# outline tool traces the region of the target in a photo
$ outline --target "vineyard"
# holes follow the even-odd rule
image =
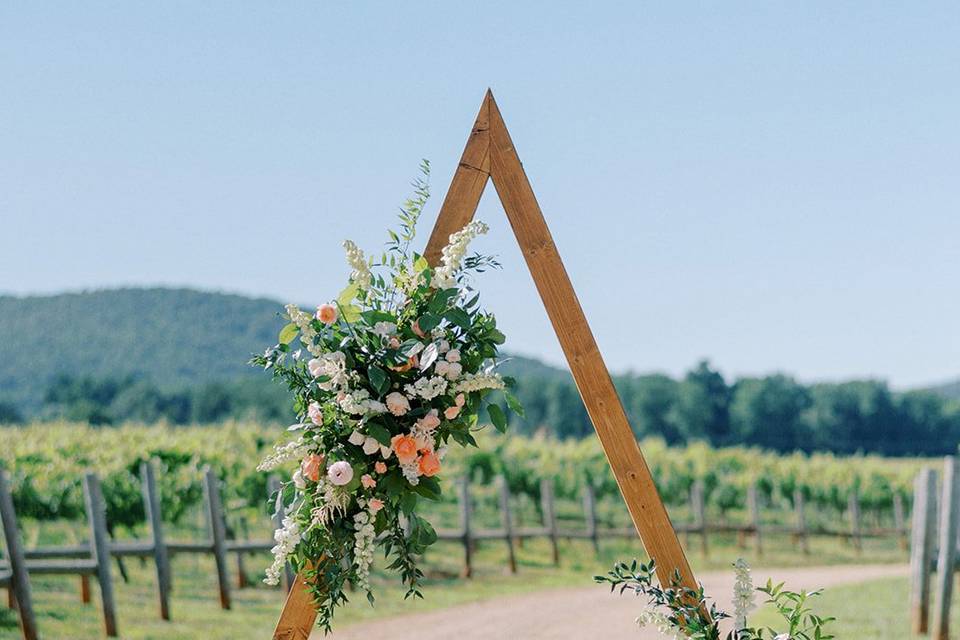
[[[85,424],[58,422],[0,429],[0,462],[11,474],[15,506],[21,517],[39,520],[83,519],[83,496],[79,480],[85,470],[95,470],[102,479],[108,519],[115,526],[132,528],[144,520],[138,472],[141,461],[155,460],[164,517],[174,524],[202,501],[201,469],[208,464],[224,481],[226,503],[266,512],[267,476],[254,470],[279,428],[246,423],[185,427],[129,425],[99,429]],[[808,504],[822,511],[844,511],[851,491],[857,491],[863,509],[878,512],[890,511],[898,493],[909,506],[912,479],[927,460],[798,453],[784,456],[741,447],[715,449],[702,444],[668,448],[660,439],[644,440],[642,447],[665,502],[670,506],[686,505],[694,482],[701,481],[708,510],[721,515],[746,508],[748,489],[755,482],[766,505],[790,509],[798,488]],[[558,499],[579,499],[586,482],[592,486],[599,501],[617,497],[617,487],[596,438],[571,441],[481,433],[481,448],[453,451],[444,462],[446,477],[469,477],[475,485],[490,485],[499,474],[505,477],[511,492],[539,497],[542,480],[551,480]],[[446,494],[443,501],[453,503],[455,496]]]

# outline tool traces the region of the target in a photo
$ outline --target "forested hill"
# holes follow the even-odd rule
[[[269,376],[245,365],[250,355],[276,342],[282,306],[278,301],[182,289],[120,289],[39,297],[0,297],[0,424],[32,418],[64,418],[100,424],[165,421],[179,424],[237,418],[291,421],[289,400],[281,386],[270,383]],[[870,451],[893,455],[955,453],[960,437],[960,403],[957,384],[903,393],[892,392],[884,382],[871,380],[806,385],[785,374],[729,380],[704,361],[678,379],[659,374],[615,376],[615,382],[637,436],[659,436],[674,444],[702,439],[715,445],[748,444],[775,450],[829,450],[841,453]],[[593,432],[568,371],[527,358],[513,357],[501,369],[518,380],[517,394],[526,408],[526,418],[510,415],[512,429],[527,433],[543,429],[562,437],[580,437]]]
[[[252,353],[274,343],[281,322],[277,316],[283,305],[273,300],[183,289],[134,288],[31,297],[0,296],[0,397],[30,411],[39,405],[47,388],[58,375],[120,378],[130,376],[150,380],[165,390],[194,384],[256,375],[245,363]]]

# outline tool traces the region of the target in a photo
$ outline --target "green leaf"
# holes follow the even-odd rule
[[[378,394],[383,395],[389,387],[389,381],[387,373],[382,369],[372,364],[368,369],[368,376],[371,384],[376,390]]]
[[[503,411],[499,405],[493,404],[488,404],[487,410],[493,424],[501,433],[505,432],[507,425],[506,418]]]
[[[361,316],[361,309],[355,305],[349,304],[345,305],[341,304],[340,311],[341,309],[341,316],[347,323],[355,323]]]
[[[420,330],[426,333],[431,331],[439,325],[441,318],[431,313],[425,313],[419,318],[418,323]]]
[[[414,512],[417,502],[418,497],[416,493],[407,492],[401,497],[400,504],[401,510],[408,516]]]
[[[513,412],[522,417],[524,416],[524,409],[522,405],[517,398],[513,394],[509,392],[505,392],[505,395],[508,406]]]
[[[281,329],[278,340],[280,344],[290,344],[295,339],[299,332],[298,326],[294,323],[289,323]]]
[[[391,434],[384,426],[376,423],[368,423],[366,426],[366,431],[369,436],[375,438],[382,446],[390,446]]]
[[[492,329],[488,334],[488,336],[494,344],[500,345],[504,343],[506,338],[503,333],[496,329]]]
[[[359,286],[355,283],[351,283],[338,295],[337,302],[343,307],[348,306],[355,298],[359,292]]]
[[[469,330],[471,323],[471,317],[466,312],[459,308],[451,308],[443,315],[449,322],[466,330]]]
[[[442,494],[440,485],[437,479],[434,477],[421,476],[418,484],[412,487],[416,493],[428,499],[436,501],[440,499]]]

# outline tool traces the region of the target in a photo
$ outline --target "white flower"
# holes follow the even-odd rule
[[[284,516],[281,527],[274,532],[274,539],[277,544],[270,550],[274,556],[274,562],[267,568],[264,582],[270,585],[278,584],[288,556],[293,553],[301,538],[300,525],[292,518]]]
[[[376,400],[371,399],[369,391],[365,389],[357,389],[349,393],[345,393],[338,398],[338,402],[341,408],[347,413],[360,416],[365,415],[375,415],[387,412],[387,406]]]
[[[472,392],[487,389],[503,389],[505,385],[499,374],[478,373],[480,374],[465,374],[453,387],[453,392]]]
[[[734,628],[738,631],[747,628],[747,615],[754,607],[754,589],[748,563],[742,558],[738,558],[734,564],[735,572],[735,578],[733,602],[734,610]]]
[[[449,371],[450,363],[444,360],[437,362],[435,369],[435,373],[440,376],[446,377]]]
[[[458,362],[453,362],[451,363],[447,363],[446,371],[443,375],[449,380],[452,381],[456,380],[460,375],[462,371],[462,365]]]
[[[389,322],[382,321],[376,323],[371,331],[382,338],[386,338],[396,333],[397,328],[396,324]]]
[[[364,442],[362,449],[368,455],[372,455],[380,450],[381,445],[375,438],[371,437],[367,437]]]
[[[635,622],[641,627],[649,626],[655,628],[661,636],[670,640],[688,640],[688,636],[680,629],[671,623],[665,614],[648,609],[644,611],[636,618]]]
[[[392,392],[385,397],[386,405],[391,414],[395,416],[401,416],[407,413],[410,409],[410,405],[408,399],[402,394],[398,392]]]
[[[312,325],[313,316],[299,309],[296,305],[288,304],[285,308],[288,317],[298,328],[300,332],[300,340],[313,355],[318,355],[322,352],[320,347],[314,343],[314,339],[317,334]]]
[[[292,476],[292,481],[295,487],[300,490],[304,490],[306,487],[306,482],[303,476],[301,469],[297,468],[294,472]]]
[[[442,339],[437,342],[439,353],[443,354],[449,351],[451,347],[449,341]]]
[[[352,281],[360,287],[360,289],[366,290],[370,288],[372,276],[368,265],[363,253],[354,242],[347,240],[342,244],[346,252],[347,261],[353,270],[350,277]]]
[[[372,589],[369,583],[370,567],[373,561],[374,553],[375,529],[373,523],[374,517],[370,512],[365,510],[357,513],[354,517],[355,538],[353,553],[353,561],[356,568],[357,586],[362,590],[368,592]]]
[[[353,478],[354,473],[350,464],[345,461],[338,461],[329,466],[327,476],[331,483],[336,486],[343,486],[349,483]]]
[[[415,486],[419,484],[419,470],[418,463],[415,461],[410,463],[401,465],[401,471],[404,477],[408,482],[410,484]]]
[[[346,370],[346,355],[342,352],[339,351],[321,354],[308,362],[308,370],[314,378],[324,376],[330,379],[326,381],[318,383],[318,387],[325,391],[345,388],[349,381],[349,376]]]
[[[270,471],[289,461],[302,459],[309,451],[309,446],[301,439],[300,438],[282,445],[275,445],[273,453],[261,461],[257,468],[258,471]]]
[[[448,362],[455,363],[460,362],[461,356],[459,349],[451,349],[446,353],[445,358]]]
[[[442,249],[441,265],[435,270],[431,284],[439,288],[451,288],[456,286],[456,275],[460,271],[463,258],[470,242],[478,235],[487,233],[488,227],[485,223],[478,221],[472,221],[461,230],[449,236],[449,244]]]
[[[781,633],[774,637],[773,640],[790,640],[790,637],[788,633]]]
[[[409,397],[419,396],[425,400],[430,400],[444,393],[447,388],[447,380],[440,376],[424,377],[420,378],[412,385],[405,385],[404,390]]]

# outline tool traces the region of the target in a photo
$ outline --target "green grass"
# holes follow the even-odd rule
[[[856,585],[847,585],[830,588],[813,601],[815,612],[836,617],[837,621],[827,628],[839,639],[902,640],[912,640],[918,637],[911,635],[908,606],[909,586],[906,578],[889,578]],[[955,603],[952,611],[951,622],[952,638],[960,631],[960,605]],[[752,621],[757,624],[769,624],[776,621],[776,613],[770,610],[763,610]]]
[[[555,587],[589,587],[595,574],[605,572],[617,560],[644,555],[638,541],[604,540],[598,557],[585,541],[561,542],[561,567],[551,566],[549,546],[545,540],[528,541],[519,552],[519,573],[511,576],[505,570],[505,544],[491,540],[480,545],[476,554],[475,575],[471,580],[459,579],[463,551],[456,543],[442,542],[428,553],[425,564],[428,580],[424,601],[406,602],[396,582],[378,573],[374,578],[379,602],[372,609],[361,596],[337,614],[336,624],[340,626],[378,617],[447,607],[462,603]],[[174,589],[172,603],[173,623],[159,620],[152,564],[126,559],[131,582],[123,583],[114,571],[121,637],[131,640],[170,640],[184,638],[268,638],[283,600],[280,591],[260,585],[233,591],[233,610],[223,612],[219,607],[214,567],[210,556],[176,556],[173,563]],[[787,536],[770,536],[765,541],[764,557],[758,559],[752,548],[738,549],[733,536],[712,536],[709,558],[700,557],[698,538],[692,540],[691,560],[697,570],[725,569],[740,554],[758,566],[793,566],[866,562],[904,562],[907,556],[891,541],[867,541],[862,555],[834,540],[814,539],[811,557],[796,551]],[[80,639],[101,637],[101,621],[96,586],[92,605],[80,604],[78,577],[38,577],[33,579],[37,621],[45,638]],[[823,597],[823,611],[843,616],[846,633],[859,628],[863,617],[861,610],[873,616],[884,633],[894,633],[897,615],[905,616],[906,586],[897,580],[879,582],[864,589],[836,588]],[[0,638],[19,638],[14,613],[0,607]],[[269,556],[256,554],[246,559],[247,572],[255,583]],[[899,638],[906,635],[862,635],[858,637]],[[236,561],[231,557],[231,573],[236,581]],[[840,638],[858,636],[840,633]]]

